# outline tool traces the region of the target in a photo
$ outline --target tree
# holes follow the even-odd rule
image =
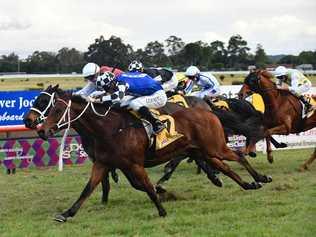
[[[185,45],[185,44],[182,40],[182,39],[176,36],[172,35],[173,36],[170,36],[165,40],[166,44],[167,51],[169,55],[169,58],[173,66],[177,66],[177,65],[179,62],[179,53],[183,48]]]
[[[20,67],[19,60],[19,56],[14,53],[12,53],[8,55],[2,55],[0,59],[0,72],[16,72],[20,70],[19,65]]]
[[[311,64],[316,65],[316,51],[312,52],[314,51],[302,51],[298,56],[299,62],[302,64]]]
[[[132,46],[128,44],[124,44],[120,37],[112,36],[106,41],[102,35],[97,39],[95,39],[95,42],[88,47],[88,51],[84,53],[85,60],[90,62],[94,62],[100,65],[107,65],[123,69],[127,68],[131,60],[133,55],[133,51]]]
[[[76,72],[80,72],[82,68],[85,63],[83,55],[84,54],[80,52],[74,48],[70,49],[66,47],[60,49],[57,54],[56,56],[58,63],[59,68],[59,72],[64,73]]]
[[[254,60],[257,67],[261,68],[265,68],[266,64],[269,63],[269,60],[261,44],[257,44],[257,48],[255,53]]]
[[[34,51],[33,54],[26,59],[25,68],[27,73],[55,73],[57,72],[58,64],[56,56],[56,53],[52,52],[42,51]]]
[[[212,51],[213,60],[212,67],[217,69],[221,69],[225,67],[225,66],[228,62],[227,57],[227,49],[226,51],[224,42],[220,41],[217,40],[210,43],[211,53]]]
[[[144,64],[148,66],[169,66],[170,62],[167,56],[164,52],[164,45],[161,43],[157,41],[152,41],[154,42],[149,42],[146,46],[144,50],[145,58]]]
[[[249,57],[248,53],[250,49],[247,45],[247,41],[245,41],[238,33],[237,35],[233,35],[229,40],[227,49],[228,55],[228,66],[232,68],[239,68],[246,67],[249,62]]]
[[[277,63],[282,64],[291,64],[296,65],[300,64],[300,62],[298,56],[291,55],[287,55],[283,57],[279,60],[279,62]]]

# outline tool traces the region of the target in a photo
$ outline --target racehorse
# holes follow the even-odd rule
[[[64,99],[70,98],[71,94],[67,93],[62,90],[57,86],[49,86],[43,91],[39,95],[34,102],[33,106],[28,113],[24,116],[24,123],[26,127],[32,129],[36,129],[39,124],[44,121],[48,113],[54,104],[57,96],[58,96]],[[201,169],[206,173],[209,180],[216,186],[221,187],[222,185],[221,180],[214,174],[214,170],[206,163],[201,160],[197,160],[193,158],[200,170]],[[81,139],[83,147],[85,151],[93,162],[95,161],[94,154],[94,150],[95,138],[87,133],[81,135]],[[110,188],[109,177],[107,174],[102,181],[102,197],[101,201],[104,205],[108,200],[108,196]],[[178,105],[169,103],[169,106],[166,106],[161,112],[165,113],[169,113],[182,109],[183,107]],[[115,169],[111,170],[112,177],[115,182],[118,182],[118,176],[115,171]],[[202,101],[200,101],[200,105],[196,107],[204,108],[208,108],[208,105]],[[157,191],[162,192],[166,192],[161,186],[157,186]],[[180,157],[180,159],[175,157],[175,160],[179,160],[179,162],[185,158]],[[199,103],[194,99],[192,99],[193,103]],[[76,127],[73,129],[78,130],[78,128]]]
[[[58,98],[39,131],[40,136],[44,139],[62,129],[68,126],[80,126],[79,134],[90,133],[95,137],[95,161],[92,168],[91,176],[86,186],[82,192],[78,200],[66,211],[61,214],[56,216],[56,220],[64,222],[69,217],[73,217],[80,207],[111,168],[117,168],[121,170],[135,189],[146,192],[157,208],[160,216],[165,216],[166,212],[160,202],[153,186],[144,168],[151,167],[164,163],[168,161],[175,156],[189,156],[195,153],[193,157],[198,157],[203,160],[229,177],[239,184],[244,190],[253,189],[257,189],[262,186],[259,182],[267,183],[272,181],[271,177],[260,174],[252,168],[246,159],[242,154],[233,151],[227,147],[225,137],[221,123],[215,115],[203,109],[197,108],[182,109],[172,114],[175,121],[176,130],[184,136],[175,141],[164,148],[154,152],[148,152],[149,140],[144,128],[141,124],[140,120],[124,109],[108,107],[107,108],[103,105],[88,102],[80,96],[72,96],[70,100],[66,100]],[[246,168],[256,182],[249,183],[244,181],[222,160],[236,161]],[[102,109],[104,113],[101,114]]]
[[[299,133],[314,128],[316,125],[316,113],[313,113],[311,116],[302,118],[302,105],[297,97],[289,91],[278,89],[275,83],[270,79],[274,76],[266,70],[258,70],[251,73],[246,77],[243,85],[239,93],[240,98],[245,98],[249,93],[254,92],[259,93],[262,97],[265,103],[264,122],[266,129],[265,134],[267,146],[267,157],[269,162],[272,163],[273,161],[272,151],[270,143],[270,138],[272,134],[286,135],[293,133]]]
[[[223,125],[226,134],[241,134],[247,137],[247,140],[257,139],[261,134],[260,129],[261,114],[255,110],[249,102],[245,101],[238,101],[235,99],[226,99],[233,111],[222,110],[215,107],[210,108],[211,104],[199,98],[191,96],[186,96],[185,99],[188,104],[192,107],[200,108],[208,110],[212,110],[215,115],[217,115]],[[55,100],[54,96],[56,95],[64,97],[70,96],[70,94],[65,94],[58,86],[50,86],[39,95],[35,101],[33,107],[26,115],[24,119],[24,122],[27,128],[35,129],[38,124],[44,120]],[[221,187],[222,185],[221,180],[214,174],[214,170],[201,160],[197,159],[194,159],[198,166],[198,170],[202,170],[206,173],[208,178],[217,186]],[[157,184],[161,184],[169,179],[180,162],[186,158],[179,157],[175,158],[166,165],[165,172],[162,178],[160,178]],[[92,161],[94,160],[93,147],[94,139],[84,134],[81,138],[84,149]],[[109,192],[109,183],[108,176],[106,176],[102,183],[103,190],[102,203],[106,203],[108,199],[107,193]],[[171,106],[168,102],[169,106],[165,106],[161,111],[163,113],[171,113],[184,108],[181,106]],[[111,172],[113,178],[117,183],[118,177],[114,169]],[[162,187],[160,187],[160,191],[162,191]]]

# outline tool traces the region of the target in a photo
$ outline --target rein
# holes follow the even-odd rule
[[[111,106],[106,110],[104,114],[101,114],[97,112],[92,101],[87,102],[86,106],[84,108],[76,118],[71,119],[70,111],[71,113],[71,107],[72,101],[70,100],[69,99],[68,103],[64,100],[60,98],[57,98],[57,101],[59,101],[63,103],[66,107],[64,112],[62,116],[56,125],[58,129],[59,129],[64,126],[67,125],[67,129],[69,129],[72,122],[76,121],[81,118],[88,108],[91,106],[93,112],[98,116],[103,117],[107,116],[111,108]]]

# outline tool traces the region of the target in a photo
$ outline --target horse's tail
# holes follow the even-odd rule
[[[236,134],[243,135],[249,139],[258,141],[264,137],[263,122],[260,117],[251,117],[245,120],[243,119],[241,115],[234,112],[222,110],[220,109],[214,109],[213,112],[220,120],[224,128],[224,130],[230,133]]]

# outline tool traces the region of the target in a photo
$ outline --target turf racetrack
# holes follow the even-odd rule
[[[194,164],[182,163],[172,178],[165,186],[170,191],[177,196],[179,200],[162,203],[168,213],[166,218],[159,217],[156,209],[145,193],[133,189],[128,183],[124,176],[119,171],[120,181],[116,185],[111,179],[111,190],[108,204],[104,207],[100,202],[100,186],[86,202],[74,218],[63,224],[53,221],[54,215],[68,208],[78,197],[88,179],[91,166],[90,161],[80,167],[65,167],[64,172],[58,172],[56,168],[40,170],[34,169],[24,170],[17,170],[16,175],[7,175],[1,169],[0,178],[0,236],[46,236],[160,236],[276,236],[316,236],[316,163],[312,165],[309,172],[299,173],[296,169],[312,153],[312,149],[274,152],[275,164],[269,165],[264,156],[260,154],[258,158],[248,158],[257,170],[273,176],[273,182],[265,185],[262,189],[253,191],[243,191],[238,185],[228,178],[221,175],[224,182],[224,188],[218,188],[211,184],[203,173],[197,176]],[[162,173],[162,165],[148,170],[151,180],[156,182]],[[249,175],[237,164],[230,162],[231,166],[246,180],[251,181]]]

